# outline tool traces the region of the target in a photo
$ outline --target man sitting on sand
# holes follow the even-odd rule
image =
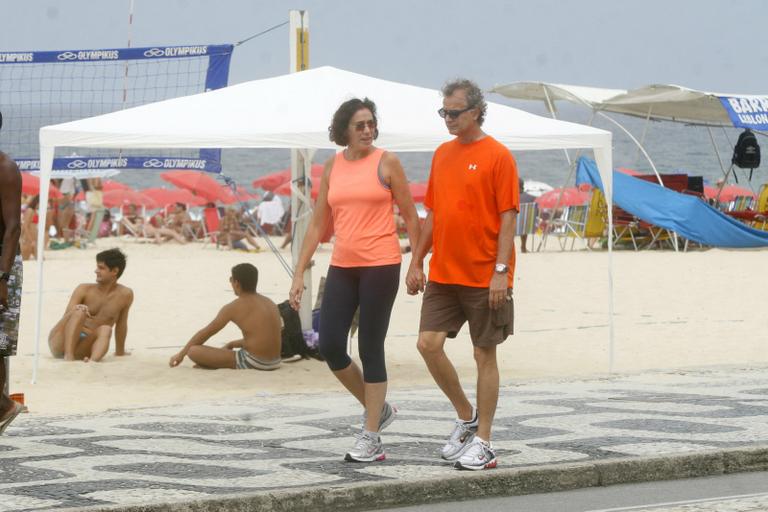
[[[129,355],[125,350],[128,314],[133,301],[133,290],[116,282],[126,267],[126,256],[118,249],[110,249],[96,254],[96,284],[85,283],[78,286],[72,294],[64,315],[49,333],[49,346],[53,356],[67,360],[100,361],[108,351],[113,325],[115,332],[115,356]]]
[[[257,293],[258,271],[255,266],[248,263],[242,263],[233,267],[231,271],[230,283],[237,299],[221,308],[216,317],[188,341],[184,348],[170,359],[169,365],[176,368],[187,355],[195,363],[195,367],[214,369],[218,368],[272,370],[277,369],[281,362],[281,318],[277,307],[273,301]],[[223,348],[207,347],[203,345],[208,339],[227,325],[231,321],[240,328],[243,338],[226,344]]]

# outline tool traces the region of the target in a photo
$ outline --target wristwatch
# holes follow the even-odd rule
[[[9,280],[10,276],[10,272],[6,272],[0,271],[0,281],[4,281],[7,283]]]
[[[509,266],[505,264],[501,263],[496,263],[494,269],[495,273],[502,274],[507,274],[509,271]]]

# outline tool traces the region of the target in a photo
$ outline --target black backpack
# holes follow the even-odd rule
[[[309,348],[306,343],[303,336],[299,314],[290,305],[289,301],[287,300],[277,305],[283,322],[283,326],[281,336],[281,358],[289,358],[298,355],[305,359],[310,357],[323,360],[317,350]]]
[[[752,177],[752,171],[760,165],[760,148],[755,135],[749,128],[740,134],[734,149],[732,163],[738,167],[744,169],[750,169],[750,176],[750,181]]]

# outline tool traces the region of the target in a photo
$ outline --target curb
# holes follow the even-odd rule
[[[325,488],[309,487],[288,490],[229,495],[225,497],[192,501],[126,506],[91,507],[60,509],[66,511],[93,512],[97,511],[122,512],[204,512],[224,510],[235,512],[255,511],[284,512],[357,511],[483,498],[563,491],[591,487],[719,475],[741,472],[763,471],[768,469],[768,444],[747,447],[653,457],[638,457],[504,469],[478,472],[452,472],[444,477],[407,481],[367,483]]]

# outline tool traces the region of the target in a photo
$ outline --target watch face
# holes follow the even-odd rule
[[[495,269],[496,272],[499,273],[504,273],[508,271],[508,266],[503,264],[496,264]]]

